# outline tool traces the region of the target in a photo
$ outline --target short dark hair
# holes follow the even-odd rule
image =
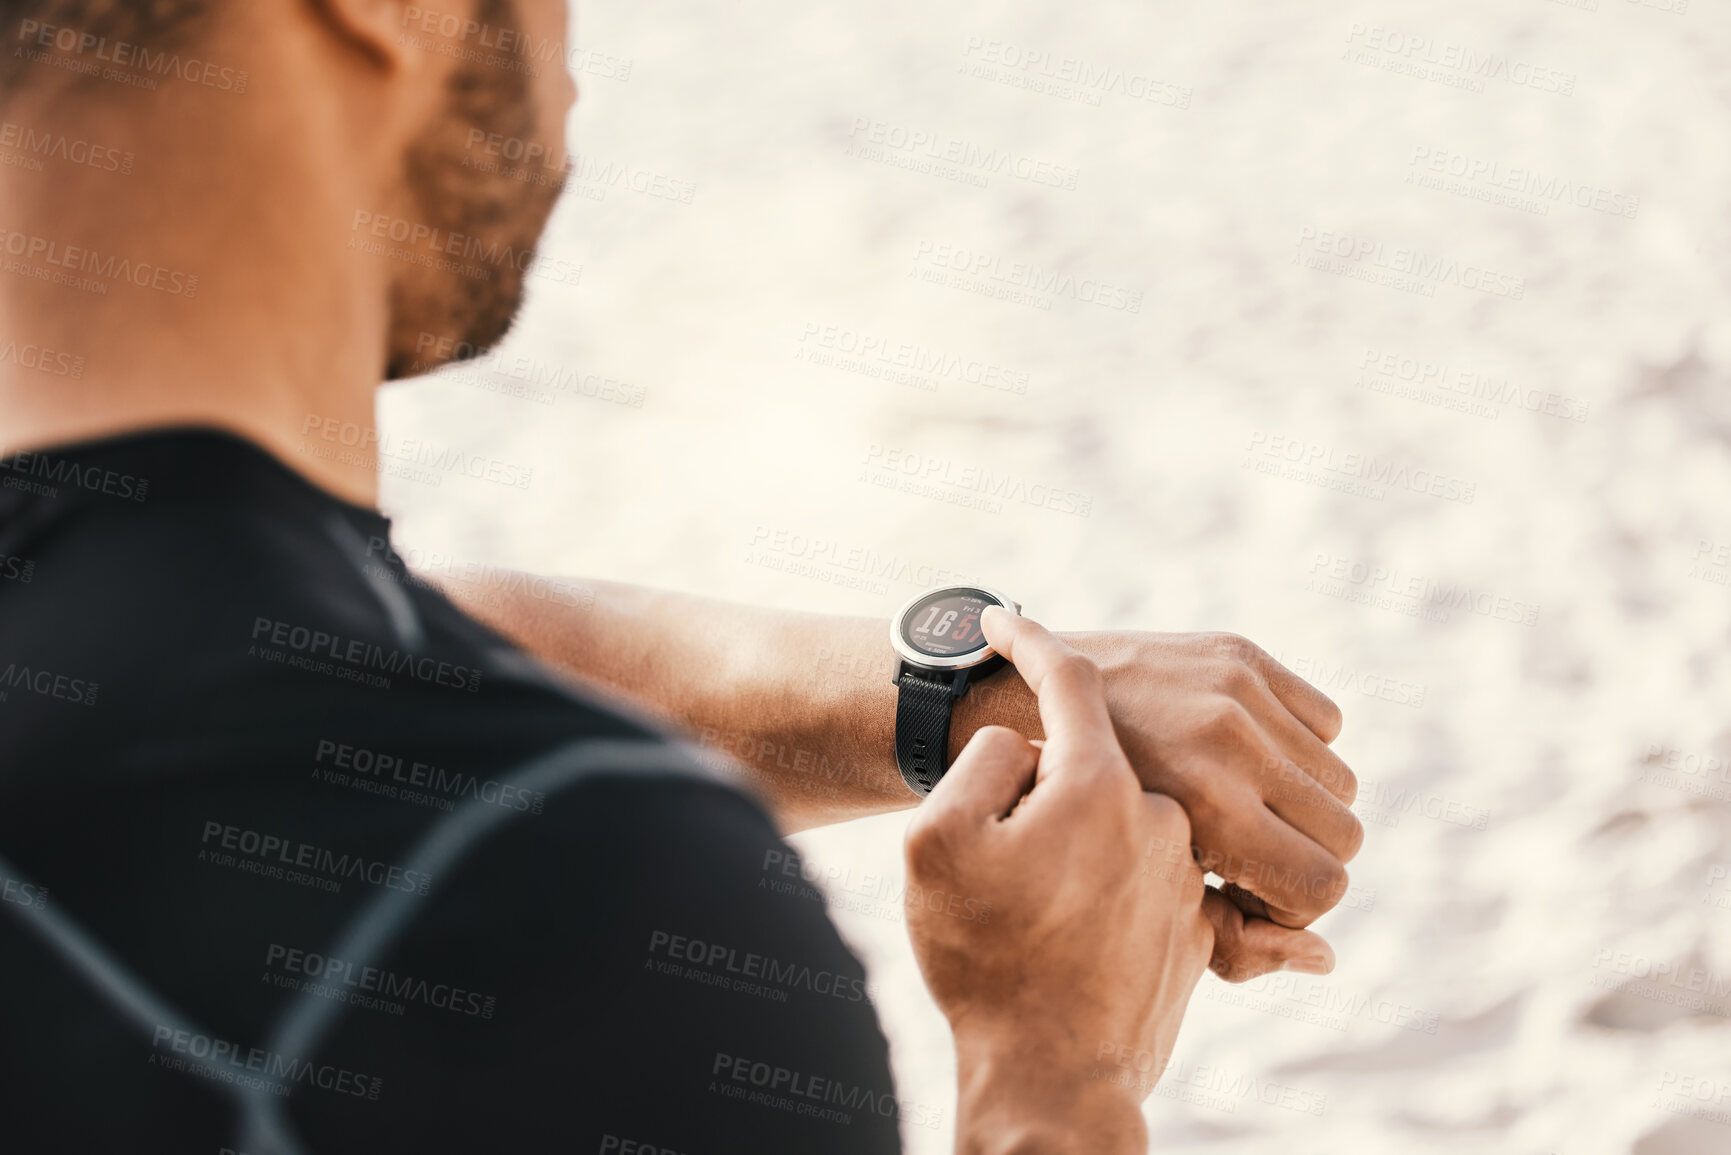
[[[180,45],[211,7],[211,0],[0,0],[0,38],[16,41],[26,21],[72,29],[99,37],[162,49]],[[0,53],[0,96],[15,89],[30,62],[15,53]]]

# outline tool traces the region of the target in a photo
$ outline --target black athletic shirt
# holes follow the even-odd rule
[[[845,1153],[898,1151],[896,1094],[863,974],[808,889],[787,886],[791,855],[758,805],[675,743],[574,690],[408,573],[388,546],[388,519],[331,497],[249,442],[213,431],[173,430],[0,459],[0,1152],[286,1153],[291,1152]]]

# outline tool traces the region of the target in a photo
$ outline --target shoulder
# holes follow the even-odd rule
[[[547,800],[542,814],[501,824],[443,872],[425,909],[367,964],[385,975],[417,975],[452,984],[471,995],[470,1012],[417,1020],[413,1005],[394,1021],[350,1010],[328,1048],[356,1070],[394,1072],[402,1093],[389,1105],[308,1099],[302,1108],[309,1138],[334,1134],[405,1148],[470,1143],[515,1150],[564,1137],[593,1150],[608,1134],[677,1151],[822,1150],[833,1154],[896,1152],[899,1106],[866,975],[828,920],[821,902],[772,887],[790,851],[755,800],[702,774],[607,764],[605,757]],[[478,1115],[463,1106],[476,1101],[516,1103],[505,1115]]]

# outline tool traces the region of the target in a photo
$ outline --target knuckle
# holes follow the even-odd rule
[[[1220,942],[1217,933],[1217,939],[1213,955],[1209,963],[1209,969],[1223,981],[1230,983],[1243,982],[1248,976],[1243,974],[1235,953],[1230,953],[1231,948]]]
[[[1234,696],[1246,695],[1262,684],[1262,666],[1265,656],[1260,648],[1246,638],[1233,634],[1212,635],[1209,647],[1214,683],[1222,691]]]
[[[1212,791],[1202,791],[1185,799],[1181,806],[1193,838],[1213,838],[1230,825],[1230,816],[1233,810],[1233,802],[1228,798],[1217,797]]]
[[[1193,843],[1193,850],[1196,865],[1201,872],[1217,875],[1222,881],[1231,882],[1238,875],[1237,862],[1233,856],[1220,845],[1200,843]]]
[[[1170,844],[1185,845],[1191,841],[1192,832],[1190,819],[1183,807],[1173,798],[1165,794],[1149,792],[1143,794],[1152,832]]]
[[[1301,776],[1307,782],[1313,784],[1346,806],[1350,806],[1356,795],[1358,786],[1356,778],[1348,768],[1337,760],[1326,757],[1315,762],[1301,762],[1288,761],[1284,764],[1292,777]]]
[[[1257,976],[1245,957],[1242,916],[1234,909],[1228,909],[1215,921],[1210,968],[1221,979],[1230,983],[1240,983]]]
[[[1324,910],[1332,909],[1345,895],[1349,884],[1349,876],[1346,866],[1339,860],[1328,855],[1313,874],[1316,893],[1310,896],[1315,900],[1317,909]]]
[[[1248,696],[1258,685],[1258,678],[1250,667],[1236,661],[1227,661],[1217,664],[1213,682],[1218,691],[1234,699]]]
[[[1217,940],[1214,955],[1210,963],[1210,969],[1223,981],[1233,984],[1240,984],[1262,976],[1266,972],[1245,957],[1238,943],[1223,945]]]
[[[1208,636],[1210,648],[1217,660],[1243,668],[1252,668],[1260,662],[1264,655],[1260,647],[1243,636],[1232,633],[1216,633]]]
[[[1263,840],[1255,816],[1263,812],[1261,800],[1253,791],[1236,788],[1228,788],[1183,804],[1194,842],[1201,854],[1198,865],[1228,881],[1235,881],[1247,863],[1266,856]]]
[[[1351,806],[1358,792],[1358,781],[1355,774],[1342,762],[1335,758],[1325,755],[1315,762],[1289,763],[1293,774],[1301,774],[1347,806]]]
[[[1300,679],[1301,684],[1305,689],[1312,711],[1317,714],[1321,729],[1318,736],[1325,742],[1331,742],[1340,734],[1344,721],[1344,716],[1340,707],[1333,698],[1310,682]]]
[[[945,870],[952,859],[951,848],[952,837],[941,812],[922,810],[908,826],[904,846],[904,855],[910,876],[927,879],[933,878]]]
[[[1224,745],[1233,745],[1251,729],[1252,721],[1248,711],[1232,697],[1222,696],[1207,704],[1198,727],[1203,737],[1213,743]]]
[[[1342,840],[1345,846],[1345,850],[1342,856],[1342,861],[1349,861],[1356,857],[1362,848],[1366,835],[1365,829],[1361,821],[1349,811],[1347,815]]]
[[[1359,784],[1356,775],[1348,768],[1343,765],[1333,767],[1327,779],[1323,780],[1323,785],[1339,798],[1343,805],[1349,807],[1354,804],[1359,790]]]
[[[1359,782],[1355,773],[1342,762],[1337,768],[1339,794],[1344,805],[1350,806],[1355,802],[1359,788]]]
[[[1091,659],[1079,652],[1071,650],[1060,657],[1055,661],[1051,671],[1052,675],[1086,686],[1103,686],[1103,679],[1100,669]]]
[[[1314,788],[1315,782],[1309,772],[1288,758],[1275,755],[1270,755],[1263,760],[1260,780],[1264,800],[1271,804],[1279,800],[1295,800],[1305,798],[1309,793],[1309,788]]]

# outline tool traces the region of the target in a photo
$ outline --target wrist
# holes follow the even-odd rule
[[[789,830],[908,808],[919,801],[902,781],[894,756],[894,720],[898,688],[891,682],[894,668],[885,619],[782,614],[767,616],[761,634],[733,656],[734,676],[727,713],[749,720],[735,757],[778,787]]]
[[[953,763],[974,733],[989,725],[1005,726],[1030,739],[1040,739],[1045,735],[1040,721],[1037,699],[1013,666],[1007,665],[970,686],[968,692],[955,703],[952,715],[948,763]]]
[[[958,1108],[957,1155],[1025,1155],[1073,1152],[1080,1155],[1143,1155],[1147,1148],[1147,1134],[1138,1096],[1110,1079],[1097,1078],[1098,1067],[1069,1048],[1045,1042],[1026,1033],[989,1036],[958,1029],[955,1036],[958,1065]]]

